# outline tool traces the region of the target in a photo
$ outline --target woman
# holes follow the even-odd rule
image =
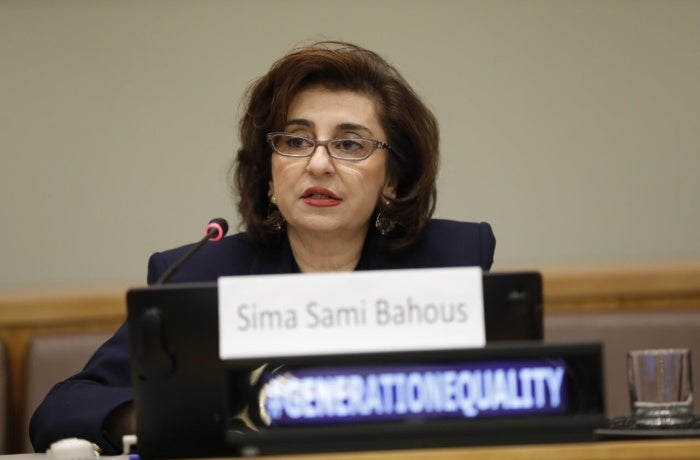
[[[275,63],[269,72],[250,87],[246,111],[240,123],[241,146],[232,172],[245,231],[204,247],[175,274],[170,282],[214,281],[220,276],[305,272],[465,266],[479,266],[486,270],[492,265],[495,241],[489,225],[430,219],[435,206],[439,135],[436,120],[397,71],[377,54],[354,45],[338,42],[321,42],[295,50]],[[99,445],[105,453],[118,453],[121,435],[135,432],[126,325],[121,327],[93,356],[82,372],[55,386],[34,414],[30,426],[30,436],[36,451],[44,451],[52,442],[65,437],[82,437]],[[149,261],[148,283],[153,283],[189,246],[154,254]]]

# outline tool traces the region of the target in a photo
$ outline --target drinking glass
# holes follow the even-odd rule
[[[628,378],[632,416],[636,424],[645,427],[655,427],[676,426],[690,423],[694,421],[690,350],[680,348],[666,349],[635,350],[628,352]]]

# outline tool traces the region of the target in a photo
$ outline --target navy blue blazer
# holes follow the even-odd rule
[[[54,442],[62,438],[75,437],[86,439],[100,446],[105,454],[115,454],[121,451],[120,440],[110,440],[103,429],[104,420],[110,412],[133,399],[130,370],[130,359],[127,327],[124,323],[109,340],[97,350],[81,372],[54,386],[33,414],[29,428],[30,437],[35,450],[42,453]],[[492,265],[496,241],[488,223],[468,223],[434,219],[429,221],[416,244],[398,254],[389,253],[378,248],[375,231],[369,233],[357,270],[422,268],[464,266],[478,266],[487,271]],[[249,245],[245,233],[240,233],[206,245],[177,271],[169,282],[214,282],[221,276],[285,273],[298,271],[286,238],[278,247],[262,249]],[[151,255],[148,267],[148,283],[153,284],[166,269],[193,246],[190,245]]]

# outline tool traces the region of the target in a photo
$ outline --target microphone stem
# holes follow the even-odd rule
[[[213,237],[218,233],[217,230],[212,228],[208,230],[205,236],[197,243],[193,247],[179,259],[168,268],[158,279],[154,284],[159,285],[164,283],[168,281],[172,276],[179,268],[185,262],[205,244]]]

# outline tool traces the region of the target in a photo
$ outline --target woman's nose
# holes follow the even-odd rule
[[[317,145],[310,157],[306,169],[313,174],[332,174],[334,171],[333,160],[328,151],[327,145]]]

